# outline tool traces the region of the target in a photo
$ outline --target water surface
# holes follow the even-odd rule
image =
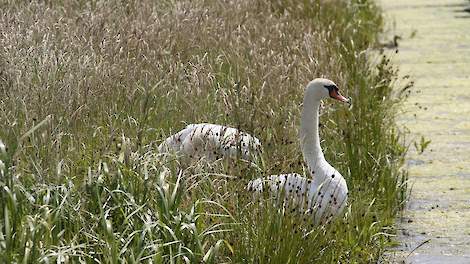
[[[404,107],[399,122],[410,129],[413,138],[424,137],[433,141],[426,152],[420,155],[414,149],[410,152],[407,164],[410,174],[411,197],[401,221],[399,236],[402,243],[393,259],[398,262],[407,256],[405,263],[470,263],[470,1],[458,0],[422,0],[414,1],[396,0],[392,1],[381,0],[381,4],[389,21],[395,21],[395,27],[389,35],[398,34],[404,39],[399,42],[399,53],[393,57],[399,67],[402,76],[409,74],[415,82],[414,90]]]

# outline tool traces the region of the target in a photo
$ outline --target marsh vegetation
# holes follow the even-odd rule
[[[395,126],[395,110],[403,94],[393,93],[392,86],[396,75],[387,58],[370,54],[367,49],[376,45],[382,26],[380,10],[370,1],[251,0],[231,1],[82,1],[5,1],[0,4],[0,137],[9,148],[2,158],[6,168],[0,179],[0,262],[49,263],[55,262],[154,263],[375,263],[393,235],[394,216],[401,206],[405,193],[406,172],[401,170],[405,149]],[[326,102],[321,118],[322,145],[327,159],[347,180],[350,198],[344,216],[329,225],[313,226],[307,218],[285,213],[267,203],[255,201],[245,189],[247,181],[264,175],[304,171],[304,165],[297,138],[303,89],[310,80],[321,75],[334,80],[353,101],[351,109]],[[161,159],[155,149],[164,138],[191,123],[218,123],[241,129],[259,137],[263,145],[262,159],[257,166],[248,166],[242,162],[197,162],[182,170],[177,160]]]

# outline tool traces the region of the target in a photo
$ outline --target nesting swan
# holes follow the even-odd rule
[[[305,89],[299,136],[303,155],[312,179],[307,178],[295,173],[277,175],[273,175],[263,178],[256,179],[248,183],[248,190],[258,192],[267,191],[275,195],[284,194],[284,203],[288,203],[289,207],[297,211],[311,214],[317,224],[325,223],[340,213],[346,205],[348,190],[345,180],[339,172],[326,161],[320,145],[320,141],[318,128],[319,120],[319,109],[322,99],[331,98],[344,102],[349,101],[339,93],[339,90],[335,83],[327,79],[317,78],[309,83]]]
[[[259,139],[251,135],[234,128],[215,124],[202,123],[200,124],[191,124],[182,130],[166,139],[159,145],[158,150],[160,153],[173,152],[191,159],[198,159],[202,157],[212,160],[229,157],[234,158],[239,157],[245,160],[253,160],[261,147]]]

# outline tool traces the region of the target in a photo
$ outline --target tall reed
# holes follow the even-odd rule
[[[406,150],[394,122],[397,107],[403,98],[392,91],[396,71],[386,58],[378,57],[371,51],[382,29],[381,11],[369,0],[342,1],[289,0],[191,1],[54,1],[3,1],[0,5],[0,137],[9,149],[1,158],[5,168],[0,180],[0,262],[174,263],[356,263],[375,262],[393,235],[393,219],[404,198],[406,174],[401,168]],[[255,202],[245,188],[246,181],[256,177],[285,172],[303,172],[303,165],[297,135],[304,86],[312,79],[321,76],[334,80],[353,101],[352,109],[327,102],[321,118],[321,138],[327,159],[346,177],[350,191],[350,202],[344,217],[330,225],[315,227],[306,219],[284,214],[263,200]],[[211,164],[201,162],[182,169],[177,160],[164,160],[156,152],[156,145],[166,136],[193,122],[220,123],[240,128],[259,137],[265,146],[261,163],[256,167],[222,161]]]

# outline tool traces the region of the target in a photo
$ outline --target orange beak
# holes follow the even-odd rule
[[[346,98],[340,94],[337,90],[333,89],[331,89],[329,93],[330,97],[340,101],[342,102],[349,103],[349,99]]]

